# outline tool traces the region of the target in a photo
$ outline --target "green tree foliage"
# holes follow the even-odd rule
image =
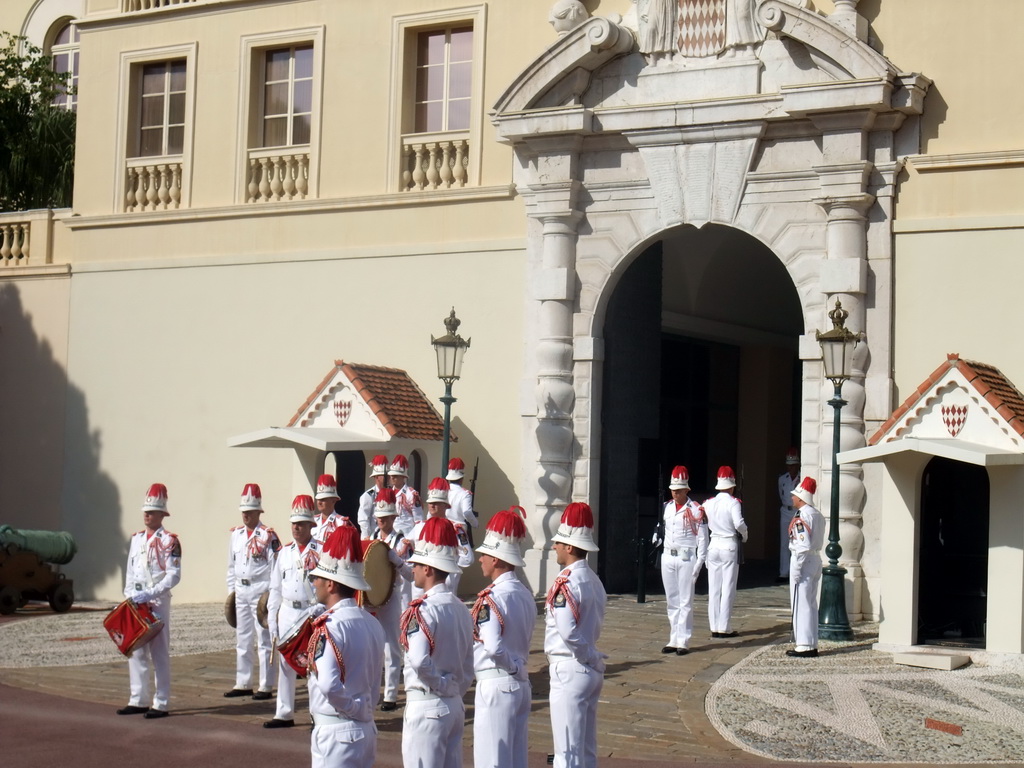
[[[0,211],[69,207],[72,201],[75,130],[75,113],[51,103],[66,87],[67,76],[53,71],[50,58],[19,36],[0,31],[0,161]]]

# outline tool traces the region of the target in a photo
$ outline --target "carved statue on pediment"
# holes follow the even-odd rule
[[[548,20],[560,37],[564,36],[588,19],[590,15],[586,8],[580,0],[557,0],[550,11]]]

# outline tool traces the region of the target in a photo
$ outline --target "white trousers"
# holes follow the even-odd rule
[[[738,542],[733,538],[712,537],[709,546],[707,560],[709,591],[708,607],[710,632],[731,633],[731,614],[735,597],[738,574]]]
[[[790,593],[793,622],[793,633],[796,650],[801,651],[816,649],[818,645],[818,589],[821,579],[822,567],[820,554],[808,552],[792,558],[790,572]]]
[[[166,711],[169,705],[171,681],[169,639],[171,598],[168,596],[161,599],[153,600],[149,604],[154,612],[164,623],[163,629],[146,644],[132,652],[128,658],[130,689],[129,706],[146,707]],[[155,692],[150,701],[151,691],[151,672],[155,680]]]
[[[583,665],[572,659],[566,659],[549,663],[550,685],[549,703],[554,749],[554,767],[559,768],[595,768],[597,764],[596,748],[597,744],[596,713],[599,695],[603,685],[603,674]]]
[[[672,556],[670,547],[666,546],[662,554],[661,569],[666,598],[668,619],[670,630],[668,646],[687,649],[692,635],[693,625],[694,572],[697,561],[695,552],[690,548],[690,559],[684,559],[682,549],[677,550],[681,555]]]
[[[256,609],[261,591],[254,589],[243,592],[236,590],[236,677],[235,688],[242,689],[257,688],[253,683],[253,673],[257,663],[259,668],[258,691],[268,691],[272,690],[273,652],[269,630],[261,626],[256,619]]]
[[[531,688],[529,683],[507,675],[477,680],[475,693],[474,750],[474,768],[527,768],[528,720],[531,702]]]
[[[400,631],[399,627],[403,608],[401,592],[396,588],[387,603],[373,612],[381,626],[385,637],[383,675],[384,673],[383,700],[396,703],[403,662],[403,656],[400,640]]]
[[[779,557],[779,577],[788,577],[790,565],[789,532],[789,527],[796,510],[787,513],[780,510],[779,544],[780,548]]]
[[[371,768],[375,762],[377,730],[373,720],[366,722],[349,721],[336,724],[315,725],[311,737],[312,768]]]
[[[465,706],[460,696],[447,698],[407,701],[404,716],[402,735],[403,768],[462,768],[462,740],[465,718]]]
[[[275,719],[286,720],[293,720],[295,713],[295,699],[297,687],[297,674],[287,662],[279,654],[276,659],[278,666],[276,707]],[[290,603],[281,606],[278,612],[277,625],[279,632],[287,632],[306,612],[305,610],[292,608]]]

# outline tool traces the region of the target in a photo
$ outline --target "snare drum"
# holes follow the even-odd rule
[[[146,644],[164,628],[164,622],[155,616],[148,604],[137,604],[130,600],[125,600],[110,612],[103,622],[104,627],[122,654],[128,656],[136,649]]]
[[[302,618],[284,633],[278,645],[278,650],[284,660],[296,673],[298,677],[306,677],[308,664],[308,646],[313,630],[312,622],[308,615]]]

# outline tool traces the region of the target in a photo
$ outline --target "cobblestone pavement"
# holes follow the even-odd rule
[[[662,596],[640,604],[631,596],[611,596],[600,646],[610,656],[599,708],[599,754],[609,762],[651,761],[656,764],[748,765],[776,760],[807,763],[954,764],[1020,765],[1024,760],[1024,674],[1020,666],[987,667],[975,665],[948,673],[893,665],[890,655],[870,649],[876,627],[859,624],[853,643],[822,643],[822,656],[812,661],[785,657],[789,632],[788,591],[779,586],[739,590],[734,617],[737,639],[711,639],[707,629],[706,598],[698,595],[691,653],[684,656],[659,654],[668,632]],[[0,680],[2,684],[84,701],[120,706],[127,701],[127,667],[103,631],[100,622],[110,605],[90,604],[58,617],[42,606],[26,609],[31,619],[0,618]],[[233,635],[216,605],[175,605],[172,624],[173,714],[209,716],[256,725],[273,716],[274,703],[222,698],[234,681]],[[547,673],[542,649],[543,625],[539,618],[529,665],[534,697],[530,726],[530,750],[541,758],[551,747],[547,702]],[[402,707],[395,713],[377,713],[381,742],[400,740]],[[300,719],[305,718],[305,692],[299,692]],[[474,714],[469,692],[466,718]],[[472,727],[467,725],[466,742],[472,741]]]

